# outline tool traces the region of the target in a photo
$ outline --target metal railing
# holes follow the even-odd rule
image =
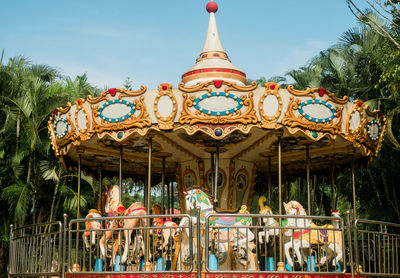
[[[289,216],[295,222],[297,227],[278,224],[287,220],[287,215],[235,214],[211,214],[206,217],[206,224],[205,241],[210,242],[212,246],[206,245],[206,271],[213,273],[225,272],[234,273],[265,273],[288,274],[288,272],[295,274],[336,274],[345,273],[346,262],[344,237],[345,233],[343,219],[336,217],[296,216]],[[248,220],[242,221],[250,223],[244,226],[240,221],[233,224],[224,225],[220,223],[234,221],[239,218]],[[310,221],[329,223],[335,223],[323,226],[309,225]],[[278,241],[282,237],[282,248]],[[283,270],[278,267],[283,265]]]
[[[104,223],[113,221],[120,224],[114,228],[106,228],[92,229],[88,230],[84,228],[84,222],[89,221],[86,219],[74,219],[69,222],[68,245],[68,270],[70,273],[85,274],[91,274],[100,272],[103,274],[128,274],[141,273],[145,272],[150,274],[162,271],[166,273],[189,273],[194,270],[193,257],[193,228],[191,217],[185,214],[178,215],[145,215],[112,217],[90,218],[90,221],[97,221],[102,223],[101,227],[104,227]],[[147,221],[153,219],[168,219],[173,217],[180,220],[185,219],[187,224],[179,226],[155,226],[142,225],[135,227],[128,227],[124,226],[125,221],[133,220],[138,221],[142,220]],[[99,242],[104,239],[105,257],[102,254]],[[89,246],[86,246],[83,237],[86,232]],[[184,246],[181,241],[181,237],[185,237],[186,241]],[[128,242],[128,251],[125,250],[126,239]],[[126,252],[126,262],[122,262],[125,253]],[[175,232],[180,231],[179,236],[175,236]],[[168,238],[163,237],[164,234],[170,234]],[[146,261],[146,252],[148,255],[148,261]],[[127,238],[128,232],[132,235]],[[169,241],[167,243],[163,242],[165,240]],[[107,238],[104,236],[108,234]],[[148,237],[149,242],[146,241]]]
[[[395,277],[400,277],[400,225],[392,223],[370,220],[358,219],[353,223],[354,231],[355,261],[356,265],[356,272],[361,275]]]
[[[64,271],[74,274],[92,274],[97,273],[108,274],[165,273],[185,273],[205,271],[211,273],[239,273],[317,275],[333,275],[351,271],[364,276],[377,276],[400,277],[400,224],[358,219],[345,227],[343,219],[331,217],[243,214],[211,214],[206,217],[206,225],[200,225],[200,216],[197,210],[197,223],[192,222],[192,217],[186,214],[180,215],[155,215],[91,218],[90,221],[100,221],[99,229],[87,229],[84,224],[89,219],[78,219],[68,222],[65,214],[64,223],[58,222],[31,225],[15,228],[11,225],[9,276],[14,277],[53,276],[64,277]],[[137,227],[102,228],[107,221],[144,220],[165,219],[171,217],[180,220],[181,226],[167,226],[151,227],[143,223]],[[126,239],[123,231],[131,231],[133,236],[129,238],[126,264],[121,264]],[[101,238],[108,232],[110,236],[104,243],[106,257],[102,256],[99,243]],[[169,231],[170,236],[166,243],[160,235],[165,231]],[[143,265],[146,252],[150,255],[147,266]],[[319,226],[309,225],[310,221],[317,222]],[[112,253],[115,253],[115,262],[111,263]],[[149,232],[149,242],[143,242]],[[82,238],[85,233],[88,247]],[[278,239],[282,238],[282,248]],[[341,252],[341,258],[336,256]]]
[[[59,222],[54,222],[30,225],[14,228],[12,224],[10,227],[10,254],[9,274],[11,277],[36,276],[62,276],[62,248],[63,244],[62,223],[58,221]]]

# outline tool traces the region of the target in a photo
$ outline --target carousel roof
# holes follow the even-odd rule
[[[210,159],[209,153],[217,141],[223,150],[220,159],[254,162],[260,170],[266,169],[266,157],[272,157],[272,168],[277,170],[277,139],[281,138],[284,164],[287,170],[305,169],[305,149],[309,146],[312,168],[325,168],[332,164],[348,164],[353,155],[355,159],[368,161],[377,154],[381,145],[386,125],[386,119],[379,110],[371,111],[368,105],[360,100],[350,101],[347,97],[339,98],[333,93],[322,88],[297,90],[292,86],[282,90],[278,84],[269,81],[262,88],[254,82],[244,86],[245,74],[232,65],[221,44],[215,19],[215,13],[219,7],[211,1],[207,6],[210,18],[206,40],[201,54],[193,68],[182,75],[182,81],[176,89],[169,83],[161,83],[157,89],[149,90],[143,85],[137,92],[112,87],[95,97],[89,96],[55,109],[47,124],[53,148],[65,167],[75,167],[80,155],[84,167],[96,169],[101,163],[106,170],[118,172],[120,148],[123,146],[124,172],[142,174],[146,172],[148,146],[147,137],[153,137],[154,169],[161,172],[162,154],[168,152],[166,170],[174,174],[178,162]]]
[[[239,85],[244,85],[246,79],[246,75],[232,64],[221,43],[216,22],[215,15],[218,9],[217,4],[212,1],[208,3],[206,8],[210,15],[207,36],[201,53],[194,66],[182,75],[182,82],[187,86],[193,86],[198,84],[216,79],[224,80],[237,83]]]

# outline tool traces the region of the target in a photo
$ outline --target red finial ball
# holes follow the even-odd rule
[[[218,8],[218,6],[215,2],[211,1],[207,4],[206,9],[209,13],[213,13],[217,12]]]

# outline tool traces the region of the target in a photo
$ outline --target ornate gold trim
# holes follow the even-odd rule
[[[345,134],[350,138],[352,137],[354,139],[360,136],[360,131],[362,134],[362,131],[368,121],[365,116],[364,117],[362,111],[363,113],[364,104],[361,100],[356,100],[355,103],[349,112],[348,112],[346,120],[346,130]],[[355,112],[359,112],[360,116],[360,122],[358,126],[355,130],[350,130],[350,122],[355,113]]]
[[[310,89],[312,88],[308,88],[305,90],[296,90],[293,85],[289,85],[287,88],[288,92],[296,96],[309,96],[313,99],[317,98],[316,97],[316,93],[320,93],[321,98],[325,94],[327,94],[328,98],[332,101],[338,104],[344,104],[348,102],[348,97],[346,96],[342,97],[344,98],[339,98],[335,96],[336,95],[328,90],[320,88],[316,88]]]
[[[218,128],[221,128],[223,132],[221,136],[216,136],[214,132],[215,128],[210,126],[204,125],[181,125],[174,128],[174,132],[176,130],[183,129],[188,135],[192,135],[198,131],[201,131],[206,134],[215,139],[222,139],[233,132],[238,130],[239,131],[245,134],[248,134],[253,127],[259,127],[259,125],[255,124],[244,125],[242,124],[234,124],[223,127],[218,126]]]
[[[63,114],[68,113],[71,108],[72,105],[71,102],[67,102],[66,106],[65,108],[59,107],[58,107],[55,109],[59,112],[57,113]]]
[[[141,128],[151,126],[152,124],[148,114],[146,112],[146,107],[144,103],[144,98],[142,95],[140,98],[133,101],[134,107],[135,105],[136,110],[140,111],[140,113],[136,118],[133,113],[129,118],[121,122],[113,123],[107,123],[102,119],[100,123],[96,119],[96,117],[99,117],[99,107],[93,105],[91,106],[92,112],[93,124],[92,128],[93,132],[97,133],[101,133],[105,131],[118,131],[128,129],[134,127]]]
[[[279,93],[279,86],[277,83],[269,82],[265,84],[265,91],[259,100],[258,107],[261,118],[261,127],[265,128],[266,129],[273,129],[277,127],[278,125],[277,121],[279,117],[281,114],[283,107],[283,101]],[[272,95],[276,97],[278,102],[278,109],[274,116],[268,116],[266,115],[264,109],[263,111],[263,106],[265,99],[270,95]]]
[[[179,119],[179,123],[184,124],[190,124],[190,125],[198,123],[221,124],[226,124],[239,123],[246,124],[257,123],[258,119],[255,112],[254,108],[253,99],[253,93],[251,92],[247,95],[249,96],[243,95],[239,97],[244,106],[248,107],[246,111],[242,113],[240,109],[231,114],[222,116],[213,116],[205,114],[199,111],[192,113],[189,109],[195,105],[193,103],[197,97],[193,96],[188,96],[185,92],[183,95],[183,102],[181,116]]]
[[[69,132],[67,128],[67,133],[63,138],[59,139],[58,140],[56,136],[55,139],[57,144],[60,149],[65,146],[71,142],[75,142],[79,137],[79,136],[76,131],[76,129],[71,119],[71,115],[70,112],[66,118],[65,118],[68,124],[71,128],[71,129]],[[54,125],[53,126],[54,128]]]
[[[298,110],[301,100],[299,99],[293,100],[295,99],[291,95],[290,100],[285,117],[281,120],[282,125],[286,125],[290,127],[300,127],[315,131],[324,131],[329,132],[332,134],[338,134],[341,132],[342,116],[343,106],[339,106],[335,107],[335,114],[331,124],[323,123],[317,123],[310,121],[306,119],[299,113],[299,118],[294,115],[294,110]],[[336,117],[336,123],[333,122]],[[331,99],[327,99],[326,102],[327,102]]]
[[[98,97],[93,97],[89,94],[86,98],[89,103],[94,104],[104,100],[108,101],[109,99],[106,94],[111,94],[110,90],[111,92],[112,90],[112,94],[116,95],[116,93],[119,93],[118,98],[122,100],[122,97],[126,97],[139,96],[146,92],[147,88],[146,86],[142,85],[139,90],[135,91],[130,91],[126,89],[116,88],[111,88],[107,90],[100,93]]]
[[[81,98],[79,98],[76,102],[75,121],[75,125],[80,134],[79,136],[80,140],[86,140],[90,139],[92,135],[90,132],[90,127],[91,121],[89,112],[85,104],[85,100]],[[78,115],[81,110],[84,112],[86,120],[86,125],[85,129],[81,128],[78,121]]]
[[[158,86],[159,88],[159,92],[154,101],[154,111],[156,116],[158,120],[158,126],[160,130],[168,130],[173,128],[174,124],[174,120],[176,116],[177,110],[177,101],[175,97],[172,92],[172,85],[167,83],[163,83]],[[166,117],[162,117],[158,110],[158,105],[159,99],[164,96],[167,96],[172,102],[173,107],[170,115]]]

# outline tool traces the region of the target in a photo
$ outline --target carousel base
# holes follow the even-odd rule
[[[245,273],[241,274],[233,273],[226,273],[222,272],[214,274],[215,273],[211,273],[201,272],[201,278],[346,278],[351,277],[351,273],[341,274],[312,275],[306,274],[253,274]],[[65,278],[187,278],[197,278],[198,276],[196,271],[191,273],[159,273],[145,274],[147,273],[139,274],[79,274],[65,273]],[[365,278],[366,276],[355,275],[354,277],[359,278]]]

